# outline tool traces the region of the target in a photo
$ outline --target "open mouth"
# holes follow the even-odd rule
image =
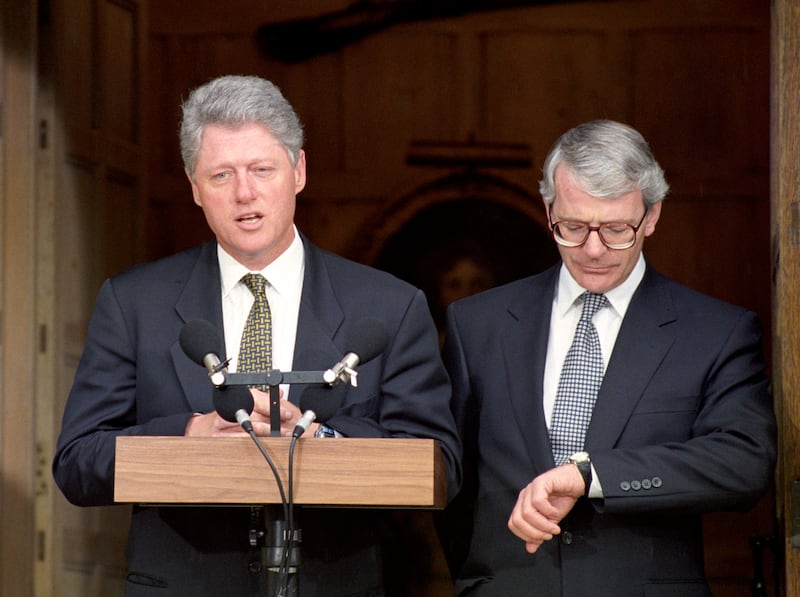
[[[263,216],[256,214],[248,214],[236,219],[240,222],[246,224],[250,224],[255,223],[261,220]]]

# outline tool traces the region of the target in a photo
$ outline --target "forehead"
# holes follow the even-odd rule
[[[216,125],[209,125],[203,131],[196,161],[197,167],[204,169],[225,166],[235,163],[252,163],[261,161],[280,162],[285,161],[290,164],[289,152],[270,131],[262,125],[254,123],[235,127]]]
[[[570,219],[602,221],[636,219],[641,216],[642,209],[644,202],[642,191],[638,189],[616,197],[597,197],[587,192],[566,167],[559,166],[555,173],[555,198],[551,206],[551,211],[560,219]]]
[[[266,143],[279,143],[278,139],[272,134],[270,130],[261,124],[253,122],[240,125],[209,124],[204,127],[201,134],[200,143],[201,147],[211,145],[222,142],[233,142],[239,140],[245,141],[260,140]]]

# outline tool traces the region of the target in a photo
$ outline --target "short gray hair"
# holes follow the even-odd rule
[[[287,150],[292,164],[296,165],[303,143],[303,128],[293,108],[273,83],[260,77],[228,75],[217,78],[193,90],[182,106],[183,114],[179,135],[182,158],[187,172],[193,177],[203,132],[206,126],[217,125],[235,128],[246,124],[257,123],[267,128]]]
[[[664,177],[664,173],[652,154],[647,143],[640,133],[628,125],[609,120],[595,120],[577,126],[563,134],[554,145],[546,159],[543,168],[543,177],[539,184],[539,190],[546,203],[551,205],[555,198],[555,185],[554,180],[556,168],[563,163],[575,179],[587,193],[597,197],[614,198],[638,189],[642,191],[645,203],[648,208],[666,197],[669,187]]]

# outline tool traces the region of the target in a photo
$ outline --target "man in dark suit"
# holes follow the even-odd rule
[[[71,503],[84,506],[112,504],[116,436],[124,435],[220,436],[243,433],[238,425],[224,420],[215,412],[207,370],[188,359],[177,342],[183,325],[191,319],[206,319],[224,333],[221,358],[232,357],[229,369],[235,371],[244,329],[255,295],[243,281],[248,273],[264,275],[271,318],[271,367],[285,371],[323,370],[342,359],[355,323],[367,316],[378,318],[386,327],[390,343],[381,355],[358,368],[358,387],[348,387],[341,406],[324,427],[314,422],[307,434],[331,437],[421,437],[439,440],[445,456],[449,494],[456,492],[460,476],[460,449],[449,404],[450,385],[438,352],[437,334],[423,293],[387,274],[340,258],[313,246],[294,226],[295,197],[307,180],[302,128],[293,110],[274,85],[257,77],[228,76],[216,79],[194,90],[182,108],[181,148],[194,199],[203,210],[216,241],[120,274],[103,283],[89,327],[86,345],[65,410],[53,466],[55,480]],[[152,507],[134,506],[129,537],[127,595],[266,595],[260,548],[249,545],[250,508]],[[383,595],[380,512],[308,509],[299,513],[303,533],[300,590],[304,596]],[[282,387],[281,433],[290,435],[301,415],[297,401],[303,387]],[[253,388],[254,408],[251,417],[257,435],[270,435],[269,395]],[[270,475],[266,466],[253,475]]]
[[[668,186],[642,135],[624,124],[596,120],[571,129],[559,139],[546,160],[540,190],[562,262],[546,272],[454,303],[448,311],[444,356],[453,386],[452,405],[463,443],[464,486],[447,514],[450,559],[459,595],[514,596],[690,596],[711,594],[704,575],[701,515],[706,511],[750,508],[771,484],[776,456],[776,430],[761,346],[760,330],[754,314],[700,294],[661,276],[643,260],[643,240],[654,232]],[[600,309],[581,319],[590,301]],[[712,243],[714,222],[705,222]]]

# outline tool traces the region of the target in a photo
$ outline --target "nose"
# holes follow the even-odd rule
[[[600,238],[598,230],[591,230],[586,241],[582,247],[584,251],[592,257],[596,257],[602,255],[607,249]]]
[[[256,196],[255,187],[252,182],[246,174],[236,176],[236,199],[241,202],[248,202],[253,200]]]

